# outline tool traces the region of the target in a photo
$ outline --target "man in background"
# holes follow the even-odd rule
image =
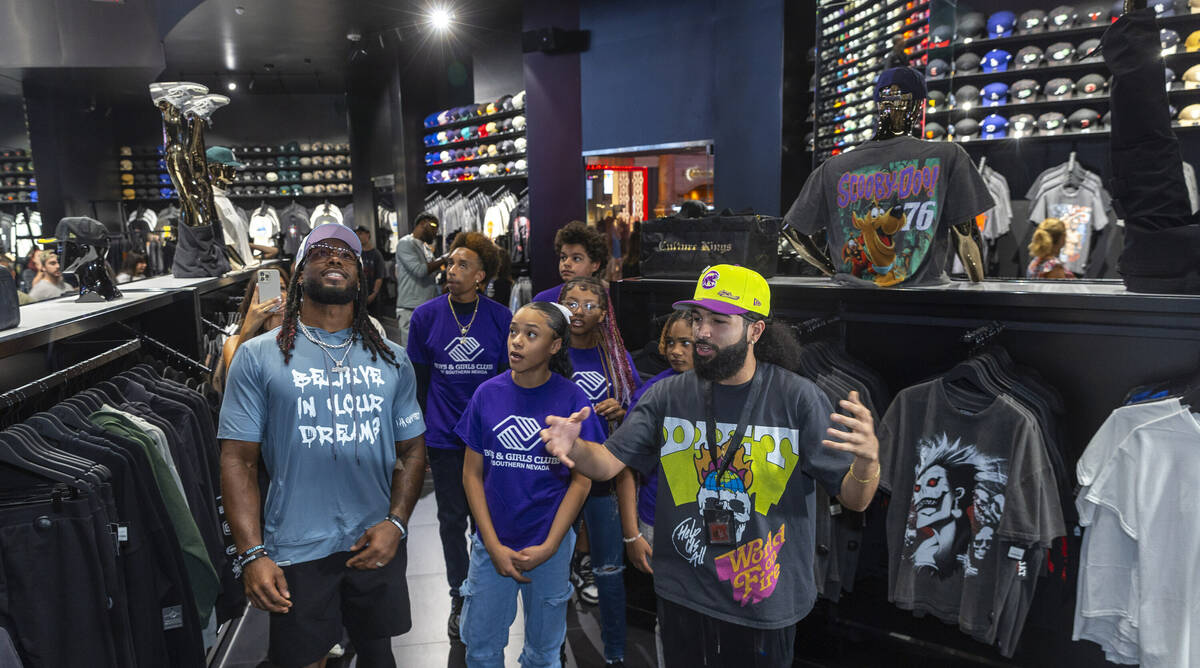
[[[356,233],[362,245],[362,253],[361,260],[364,273],[363,278],[366,283],[368,292],[367,304],[370,312],[375,315],[379,315],[378,310],[385,276],[387,272],[383,256],[374,244],[370,230],[363,226],[356,227]]]
[[[435,275],[445,263],[444,257],[435,259],[429,246],[437,237],[439,220],[431,213],[422,213],[417,216],[412,232],[398,240],[396,250],[396,272],[397,288],[396,317],[400,334],[400,344],[406,347],[412,310],[440,294]]]

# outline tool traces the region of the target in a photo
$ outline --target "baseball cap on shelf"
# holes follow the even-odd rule
[[[1189,89],[1200,88],[1200,64],[1189,67],[1183,75],[1183,80],[1185,87]]]
[[[1088,26],[1103,25],[1109,23],[1109,9],[1106,3],[1101,3],[1093,2],[1084,5],[1079,8],[1077,15],[1077,21],[1079,26]]]
[[[1063,77],[1050,80],[1046,85],[1044,91],[1048,100],[1055,101],[1068,99],[1072,96],[1075,86],[1073,80]]]
[[[1009,86],[1001,82],[994,82],[985,86],[982,90],[983,106],[999,106],[1007,103],[1009,94]]]
[[[935,27],[931,32],[931,40],[933,48],[947,47],[954,36],[954,26],[944,24]]]
[[[984,73],[1002,72],[1007,71],[1009,63],[1012,59],[1012,55],[1007,51],[997,49],[993,49],[985,54],[982,61],[982,69]]]
[[[1164,76],[1166,88],[1168,90],[1170,90],[1174,81],[1178,78],[1174,71],[1171,68],[1167,67],[1164,70]]]
[[[1011,118],[1009,124],[1009,135],[1012,137],[1022,137],[1029,136],[1035,131],[1037,124],[1036,119],[1030,114],[1019,114]]]
[[[1078,61],[1084,61],[1101,58],[1099,50],[1101,44],[1099,39],[1094,38],[1083,41],[1079,44],[1076,50],[1076,57]]]
[[[976,120],[969,118],[963,118],[954,124],[954,138],[959,141],[963,141],[972,139],[978,136],[980,132],[980,125]]]
[[[946,135],[946,129],[941,124],[934,122],[929,122],[925,124],[924,134],[924,138],[928,140],[942,140]]]
[[[316,226],[304,239],[297,254],[297,258],[304,258],[312,246],[321,241],[335,239],[346,243],[357,256],[361,256],[362,252],[361,242],[355,232],[348,227],[339,223],[327,222]]]
[[[1023,34],[1030,34],[1043,32],[1046,28],[1047,16],[1045,11],[1034,9],[1022,13],[1018,19],[1017,26],[1018,30]]]
[[[956,34],[959,39],[969,39],[981,37],[984,34],[987,22],[983,14],[976,12],[971,12],[962,15],[958,20],[956,26]]]
[[[1033,102],[1038,94],[1040,89],[1040,85],[1037,81],[1030,79],[1021,79],[1011,85],[1009,92],[1010,96],[1014,101],[1021,102]]]
[[[1087,95],[1103,94],[1107,86],[1107,81],[1104,76],[1094,73],[1083,76],[1076,82],[1075,87],[1076,92],[1080,94]]]
[[[943,77],[949,73],[950,67],[948,63],[943,59],[938,58],[930,60],[926,66],[926,77],[929,79],[938,79]]]
[[[684,310],[697,307],[725,315],[743,315],[750,314],[766,318],[770,316],[771,297],[770,288],[765,278],[753,270],[739,266],[723,264],[706,267],[701,273],[696,285],[692,299],[673,303],[673,309]]]
[[[1195,126],[1200,125],[1200,104],[1192,104],[1183,108],[1178,115],[1178,120],[1182,126]]]
[[[99,221],[89,217],[66,217],[61,219],[55,228],[55,238],[53,242],[64,242],[68,241],[88,245],[108,245],[108,239],[107,228]]]
[[[1190,13],[1200,13],[1200,0],[1188,0],[1188,7]]]
[[[954,105],[956,109],[968,109],[979,104],[980,96],[980,90],[974,86],[964,85],[954,92]]]
[[[980,57],[976,54],[968,52],[960,55],[955,61],[955,74],[962,75],[974,73],[979,71],[981,63]]]
[[[212,146],[207,149],[205,155],[208,162],[231,166],[239,170],[245,168],[245,164],[237,160],[232,150],[226,147],[220,146]]]
[[[1074,7],[1070,5],[1062,5],[1055,8],[1049,12],[1047,26],[1049,30],[1065,30],[1073,27],[1076,20],[1076,11]]]
[[[1185,40],[1185,50],[1188,52],[1200,51],[1200,30],[1196,30],[1191,32]]]
[[[911,95],[916,100],[925,98],[927,92],[923,76],[917,70],[906,67],[897,67],[884,70],[876,80],[874,90],[874,98],[877,104],[880,97],[880,91],[885,88],[894,85],[899,87],[902,91]]]
[[[945,93],[941,91],[935,90],[929,92],[926,99],[926,104],[929,109],[933,111],[940,111],[947,108],[947,98]]]
[[[1101,116],[1097,111],[1087,108],[1083,108],[1077,110],[1070,115],[1067,120],[1070,127],[1074,130],[1087,132],[1095,130],[1100,127]]]
[[[1016,23],[1016,17],[1014,13],[1006,10],[994,12],[987,20],[987,30],[989,37],[995,38],[1011,36]]]
[[[1065,64],[1071,60],[1075,52],[1074,47],[1070,42],[1056,42],[1048,47],[1046,53],[1047,60],[1055,64]]]
[[[1007,132],[1009,124],[1008,120],[1001,116],[993,114],[984,118],[980,125],[981,139],[995,139],[1007,137]]]
[[[1037,122],[1039,133],[1045,135],[1059,135],[1063,133],[1066,123],[1065,117],[1060,112],[1048,112],[1039,116]]]
[[[1016,69],[1020,70],[1036,68],[1040,66],[1044,56],[1043,50],[1039,47],[1030,45],[1019,50],[1016,59]]]
[[[1174,30],[1168,28],[1160,29],[1160,41],[1162,48],[1162,54],[1167,55],[1174,54],[1177,50],[1178,45],[1181,40],[1179,33]]]
[[[1158,0],[1148,5],[1153,8],[1158,17],[1168,17],[1176,15],[1175,8],[1173,0]]]

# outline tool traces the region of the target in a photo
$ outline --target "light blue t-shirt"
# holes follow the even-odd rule
[[[361,342],[355,342],[346,361],[346,371],[333,373],[334,364],[324,351],[298,331],[290,364],[285,364],[276,341],[278,328],[242,344],[230,366],[217,438],[258,442],[271,481],[265,504],[264,541],[270,556],[281,565],[312,561],[350,548],[366,529],[382,521],[389,512],[392,471],[396,460],[395,442],[422,435],[426,428],[417,402],[414,370],[403,350],[389,341],[385,341],[396,357],[399,369],[380,358],[374,361]],[[347,329],[335,333],[313,330],[327,344],[343,343],[352,331]],[[340,360],[345,351],[334,351],[333,355]]]

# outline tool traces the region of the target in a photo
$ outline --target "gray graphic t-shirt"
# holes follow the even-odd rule
[[[813,382],[770,364],[760,363],[757,372],[762,378],[762,390],[749,415],[746,430],[728,470],[719,476],[707,446],[704,386],[693,371],[661,380],[650,388],[604,445],[623,462],[644,474],[658,473],[653,560],[656,593],[665,599],[710,616],[744,626],[766,629],[788,627],[808,614],[816,598],[813,561],[814,551],[815,482],[819,482],[832,498],[837,496],[853,456],[821,445],[832,409],[829,402]],[[719,460],[724,458],[750,389],[718,386],[714,390]],[[733,513],[733,546],[707,545],[701,509],[708,502]]]
[[[950,404],[941,378],[899,392],[880,425],[881,487],[891,494],[886,526],[889,548],[889,597],[898,607],[930,613],[988,644],[999,641],[1001,652],[1011,656],[1050,542],[1065,533],[1057,487],[1039,427],[1032,415],[1009,397],[1001,395],[987,409],[975,414],[963,413]]]
[[[970,221],[995,205],[983,180],[960,145],[947,142],[928,142],[905,136],[865,144],[822,163],[810,177],[785,217],[785,223],[808,235],[827,227],[831,258],[838,271],[837,278],[846,282],[884,287],[933,285],[948,282],[944,271],[949,248],[949,226]]]

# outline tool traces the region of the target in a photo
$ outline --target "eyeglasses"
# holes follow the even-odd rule
[[[323,261],[335,257],[343,261],[350,263],[356,262],[357,256],[352,250],[337,247],[330,245],[318,243],[311,246],[306,253],[306,258],[315,261]]]
[[[601,308],[600,304],[594,303],[580,303],[576,301],[572,301],[561,305],[565,306],[570,312],[575,312],[581,309],[586,312],[590,313]]]

